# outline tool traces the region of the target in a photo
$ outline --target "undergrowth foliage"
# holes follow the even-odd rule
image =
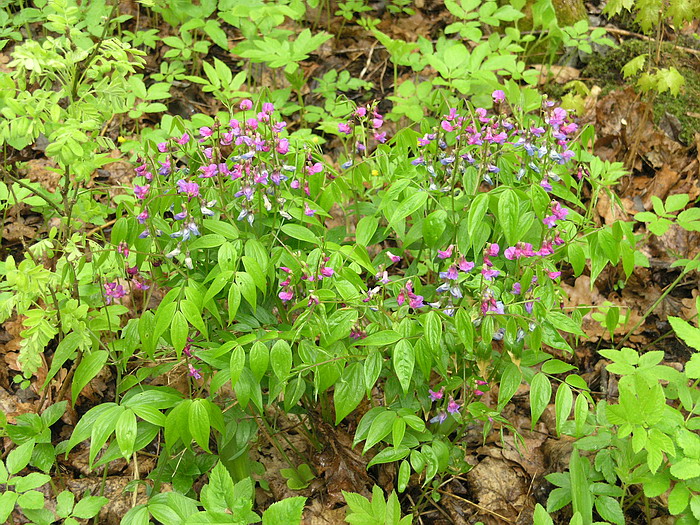
[[[151,12],[175,27],[158,74],[140,75],[144,55],[162,39],[156,30],[110,33],[130,18],[103,4],[53,0],[0,19],[3,38],[15,40],[11,73],[0,73],[0,143],[21,150],[43,134],[61,179],[55,194],[20,178],[16,164],[4,164],[0,200],[4,210],[24,202],[55,221],[47,236],[1,263],[0,321],[21,315],[18,386],[26,389],[34,376],[46,370],[43,388],[62,376],[56,403],[1,427],[13,445],[0,463],[0,522],[17,508],[34,524],[75,523],[98,516],[108,498],[54,489],[56,505],[48,505],[40,488],[50,482],[58,457],[87,445],[90,470],[124,459],[138,469],[139,453],[155,454],[158,463],[145,480],[134,479],[128,490],[146,485],[148,499],[125,514],[122,524],[299,523],[307,499],[300,496],[278,501],[263,512],[254,505],[256,485],[269,489],[263,465],[251,460],[252,447],[263,434],[289,465],[281,471],[292,491],[305,489],[318,474],[310,459],[286,453],[272,416],[282,414],[294,421],[319,454],[330,425],[353,429],[355,449],[367,456],[367,468],[393,463],[396,489],[388,494],[375,485],[371,497],[344,492],[350,524],[410,524],[399,496],[414,489],[420,497],[409,510],[418,515],[450,476],[467,472],[465,433],[471,429],[524,441],[504,414],[520,386],[527,382],[533,430],[554,397],[555,431],[577,439],[568,470],[549,475],[553,488],[546,508],[536,507],[534,523],[553,523],[549,513],[571,505],[572,523],[623,522],[631,504],[641,499],[650,522],[649,501],[668,492],[668,511],[684,520],[700,519],[698,354],[680,371],[660,364],[663,354],[620,348],[601,351],[611,373],[621,375],[619,403],[596,401],[585,381],[568,362],[588,306],[567,307],[561,277],[589,273],[592,284],[607,265],[620,266],[627,277],[647,260],[638,250],[632,222],[599,226],[592,220],[598,197],[625,175],[622,165],[593,157],[594,129],[580,128],[571,110],[516,82],[533,85],[538,75],[523,59],[531,45],[546,48],[550,59],[563,46],[590,53],[592,43],[610,45],[601,28],[589,34],[586,20],[560,29],[550,0],[533,4],[533,31],[520,33],[523,0],[445,2],[455,21],[444,31],[472,41],[473,47],[442,34],[437,40],[398,41],[379,31],[364,0],[340,2],[336,15],[363,26],[385,46],[394,67],[394,91],[386,101],[352,102],[372,83],[332,69],[312,88],[299,65],[333,36],[304,27],[293,38],[284,21],[302,22],[308,6],[330,15],[330,2],[154,2]],[[159,126],[118,142],[136,160],[133,184],[121,192],[93,188],[90,174],[111,160],[105,152],[116,146],[102,134],[110,119],[166,111],[171,87],[184,80],[198,85],[224,108],[217,115],[164,116]],[[115,397],[88,409],[64,441],[52,440],[52,427],[106,366],[115,372]],[[659,236],[674,224],[691,232],[700,229],[700,218],[686,196],[675,195],[636,216]],[[239,29],[244,38],[232,49],[243,61],[236,75],[221,59],[204,60],[212,45],[229,50],[224,23]],[[265,64],[284,85],[255,92],[252,66]],[[671,317],[673,327],[688,346],[699,349],[698,328]],[[593,315],[613,335],[620,322],[619,308],[605,306]],[[46,22],[42,42],[22,38],[23,25]],[[394,0],[386,6],[393,14],[411,14],[410,1]],[[674,1],[666,14],[682,22],[691,12]],[[656,71],[656,89],[681,89]],[[697,259],[680,261],[683,276],[699,267]],[[417,75],[429,64],[438,74],[428,81]],[[165,375],[183,380],[179,388],[161,385]],[[322,104],[306,105],[302,92],[310,90]],[[610,2],[611,13],[634,2]],[[77,225],[80,221],[98,226],[87,233]],[[399,67],[415,73],[399,80]],[[104,191],[110,206],[94,199]],[[632,75],[643,62],[626,66]]]

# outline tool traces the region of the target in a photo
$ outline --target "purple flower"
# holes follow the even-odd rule
[[[447,407],[447,411],[451,414],[455,415],[454,414],[458,413],[460,409],[460,405],[451,398],[450,399]]]
[[[192,364],[188,364],[188,375],[194,378],[195,379],[201,379],[202,377],[201,373],[201,369],[199,369],[195,368]]]
[[[282,302],[287,302],[293,298],[293,291],[292,291],[288,289],[286,290],[280,291],[278,295]]]
[[[202,126],[204,127],[200,127],[199,131],[200,135],[204,138],[209,137],[213,134],[213,132],[210,127]]]
[[[447,418],[447,414],[444,412],[440,412],[437,416],[433,417],[429,422],[432,423],[443,423]]]
[[[262,110],[264,113],[271,114],[274,112],[274,104],[269,102],[266,102],[262,104]]]
[[[244,111],[252,109],[253,105],[252,101],[249,99],[245,99],[240,102],[239,107],[240,109]]]
[[[387,138],[387,133],[385,132],[378,132],[374,133],[374,138],[377,142],[382,143],[382,144],[386,142]]]
[[[306,170],[309,176],[323,171],[323,167],[321,163],[319,162],[318,162],[314,164],[306,167]]]
[[[199,195],[199,185],[195,182],[188,182],[183,179],[177,180],[178,193],[183,193],[187,194],[189,198],[198,197]]]
[[[413,294],[414,293],[409,293],[409,306],[414,309],[416,309],[420,308],[424,306],[423,297],[424,296]]]
[[[488,267],[487,265],[484,265],[482,269],[482,273],[483,277],[487,280],[492,280],[500,275],[500,270]]]
[[[307,204],[309,203],[304,203],[304,215],[311,217],[313,217],[316,211],[316,210],[309,208],[311,207]]]
[[[140,224],[144,224],[149,217],[149,213],[148,210],[143,210],[142,212],[137,215],[137,220]]]
[[[168,151],[168,147],[167,142],[162,142],[157,144],[157,148],[160,153],[165,153]]]
[[[349,123],[345,122],[342,122],[338,124],[338,130],[339,132],[344,134],[349,135],[352,133],[352,129]]]
[[[217,164],[210,164],[205,166],[200,166],[199,170],[203,173],[199,177],[201,178],[210,178],[215,176],[219,171]]]
[[[503,90],[496,90],[492,92],[492,97],[495,103],[496,102],[500,102],[504,100],[505,100],[505,94]]]
[[[334,269],[330,267],[323,266],[320,271],[321,276],[326,277],[332,277],[334,274]]]
[[[513,286],[511,292],[514,295],[518,295],[522,293],[522,288],[520,283],[518,282],[517,282],[513,284]]]
[[[184,133],[181,138],[177,140],[177,143],[180,145],[184,145],[188,143],[190,139],[190,136],[186,133]]]
[[[441,387],[439,391],[432,391],[430,388],[428,391],[430,400],[434,402],[435,401],[440,400],[443,398],[444,392],[444,387]]]
[[[456,266],[455,265],[451,265],[446,272],[440,272],[439,274],[440,278],[444,279],[453,280],[457,280],[459,277],[459,273]]]
[[[105,283],[104,285],[106,301],[108,305],[112,303],[112,299],[117,299],[123,297],[126,293],[122,285],[115,282]]]
[[[555,279],[561,276],[562,271],[550,271],[552,272],[548,272],[548,276],[552,279]]]
[[[392,253],[391,251],[387,251],[387,255],[393,263],[398,263],[401,259],[401,257]]]

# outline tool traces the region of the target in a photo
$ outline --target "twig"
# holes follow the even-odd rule
[[[656,41],[656,39],[642,34],[632,32],[625,30],[612,27],[603,27],[608,33],[621,34],[619,35],[634,37],[646,41]],[[697,50],[677,45],[674,42],[673,46],[677,49],[696,56],[700,56],[700,50]]]
[[[446,491],[438,490],[439,493],[446,495],[467,503],[475,507],[481,511],[494,516],[500,519],[509,523],[515,523],[513,520],[506,517],[479,505],[465,498],[456,495]]]

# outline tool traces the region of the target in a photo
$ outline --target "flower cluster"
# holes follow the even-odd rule
[[[561,180],[555,167],[566,165],[575,154],[568,146],[578,130],[578,125],[571,120],[566,110],[545,101],[543,108],[544,126],[518,124],[505,112],[505,93],[498,89],[492,95],[497,112],[492,114],[483,108],[475,108],[472,114],[460,114],[456,108],[451,108],[447,114],[442,116],[439,127],[428,132],[418,139],[418,145],[424,150],[411,163],[417,166],[424,166],[428,174],[430,189],[452,192],[456,182],[452,175],[461,175],[472,168],[484,182],[491,186],[495,184],[494,178],[499,176],[504,165],[499,161],[507,151],[516,154],[515,179],[520,181],[527,173],[547,191],[552,191],[551,182]]]
[[[356,108],[346,121],[343,121],[338,124],[338,133],[345,136],[353,136],[354,140],[354,150],[357,155],[362,156],[368,154],[368,137],[370,134],[375,144],[384,144],[387,140],[387,132],[380,129],[384,126],[384,117],[378,112],[376,104],[368,104]],[[349,159],[340,166],[344,169],[349,169],[353,164],[353,160]]]
[[[323,279],[333,277],[335,273],[334,269],[325,265],[330,259],[324,256],[318,269],[314,272],[304,265],[303,269],[295,278],[295,274],[290,268],[283,266],[277,268],[284,274],[282,279],[279,283],[280,289],[278,296],[283,303],[287,303],[293,299],[295,295],[295,290],[303,288],[300,286],[303,282],[314,283],[320,283]],[[318,305],[320,300],[311,289],[308,296],[307,306]]]

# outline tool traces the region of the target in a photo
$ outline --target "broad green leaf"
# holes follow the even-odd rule
[[[312,244],[319,245],[320,241],[318,237],[309,229],[303,226],[295,224],[288,223],[281,226],[281,230],[286,234],[295,239],[310,243]]]
[[[394,347],[392,354],[392,362],[394,369],[404,393],[408,393],[412,378],[415,364],[415,350],[412,344],[407,339],[401,339]]]
[[[336,383],[334,397],[334,402],[336,417],[336,425],[340,423],[350,412],[356,408],[362,399],[365,391],[363,367],[361,363],[357,362],[351,364],[345,368],[341,376],[340,380]]]
[[[288,342],[280,338],[273,346],[270,352],[270,361],[272,369],[276,376],[280,380],[285,380],[289,374],[292,366],[292,352]]]
[[[531,424],[532,429],[534,429],[537,422],[548,405],[551,398],[552,388],[549,378],[544,373],[537,373],[531,381],[530,392]]]
[[[203,399],[195,399],[191,404],[189,408],[188,418],[189,424],[189,430],[196,443],[205,451],[209,452],[210,424],[210,420],[209,413]]]
[[[108,353],[103,350],[97,350],[85,355],[76,369],[71,387],[72,397],[72,403],[74,406],[78,396],[82,390],[104,367],[108,357]]]

